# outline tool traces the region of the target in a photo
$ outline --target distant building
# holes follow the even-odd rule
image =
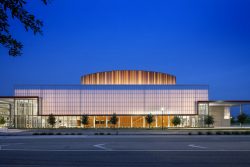
[[[214,126],[219,127],[226,127],[230,126],[230,107],[236,105],[249,104],[250,101],[209,101],[209,89],[208,85],[177,85],[175,76],[163,73],[146,71],[132,70],[121,70],[115,71],[100,72],[86,75],[81,77],[81,85],[17,85],[14,89],[14,96],[8,97],[0,97],[0,114],[6,118],[8,127],[23,128],[45,128],[49,127],[47,120],[49,114],[53,114],[56,118],[56,123],[55,127],[82,127],[81,120],[82,115],[89,115],[89,128],[106,128],[111,127],[109,120],[112,114],[116,113],[119,119],[117,126],[121,128],[143,128],[148,126],[144,116],[151,113],[155,119],[151,127],[173,127],[171,121],[175,115],[181,118],[181,122],[180,127],[204,127],[204,116],[209,114],[214,116],[215,121]]]

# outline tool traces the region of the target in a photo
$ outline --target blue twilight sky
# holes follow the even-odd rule
[[[250,0],[170,0],[88,0],[52,0],[51,4],[45,6],[38,0],[28,2],[27,8],[33,12],[44,21],[44,36],[35,36],[30,32],[26,33],[19,22],[11,20],[11,30],[16,38],[24,43],[23,56],[14,58],[8,56],[6,49],[0,46],[0,95],[13,95],[13,84],[79,84],[81,75],[94,72],[120,69],[138,69],[164,72],[176,75],[178,84],[210,84],[210,99],[250,99]]]

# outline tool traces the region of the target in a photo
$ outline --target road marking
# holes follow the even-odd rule
[[[8,145],[21,144],[25,144],[23,143],[3,143]]]
[[[7,167],[5,166],[14,167],[32,167],[36,166],[34,167],[39,166],[41,165],[26,165],[28,164],[23,165],[19,164],[21,165],[17,164],[13,165],[8,164],[4,165],[6,164],[2,165],[1,163],[0,167]]]
[[[103,146],[106,144],[95,144],[97,145],[92,145],[95,147],[100,149],[107,150],[107,148]]]
[[[5,146],[9,146],[7,145],[0,145],[0,150],[2,150],[2,147]]]
[[[203,149],[206,149],[207,147],[200,146],[192,144],[189,144],[191,145],[187,145],[190,147]]]
[[[59,152],[250,152],[250,150],[218,150],[102,150],[104,149],[100,150],[53,150],[35,149],[3,149],[0,151],[21,151],[40,152]]]
[[[6,146],[17,144],[25,144],[23,143],[6,143],[1,145],[0,146],[0,150],[3,150],[3,148],[1,147]]]

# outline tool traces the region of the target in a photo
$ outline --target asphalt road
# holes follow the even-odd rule
[[[237,166],[250,166],[250,136],[148,136],[144,135],[142,136],[34,136],[0,137],[0,166],[8,167],[19,166],[92,166],[179,166],[190,166],[194,167],[199,166],[218,166],[222,167]]]

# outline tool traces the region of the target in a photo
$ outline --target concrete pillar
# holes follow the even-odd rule
[[[66,117],[67,123],[67,127],[69,127],[69,123],[70,121],[69,117]],[[45,122],[45,127],[47,127],[46,124]]]
[[[170,116],[168,114],[168,127],[170,127]]]
[[[106,115],[106,128],[108,128],[108,120]]]
[[[120,120],[121,120],[119,116],[118,117],[118,128],[120,128]]]
[[[95,116],[93,116],[93,126],[95,129]]]
[[[133,117],[131,115],[131,128],[133,128]]]
[[[15,128],[18,128],[17,123],[17,116],[14,116],[15,120]],[[41,122],[42,122],[42,121],[41,120]],[[43,128],[43,125],[42,126]]]
[[[143,128],[145,128],[145,118],[146,117],[142,116],[143,122]]]
[[[156,129],[158,126],[158,119],[156,114],[155,118],[156,124]]]

